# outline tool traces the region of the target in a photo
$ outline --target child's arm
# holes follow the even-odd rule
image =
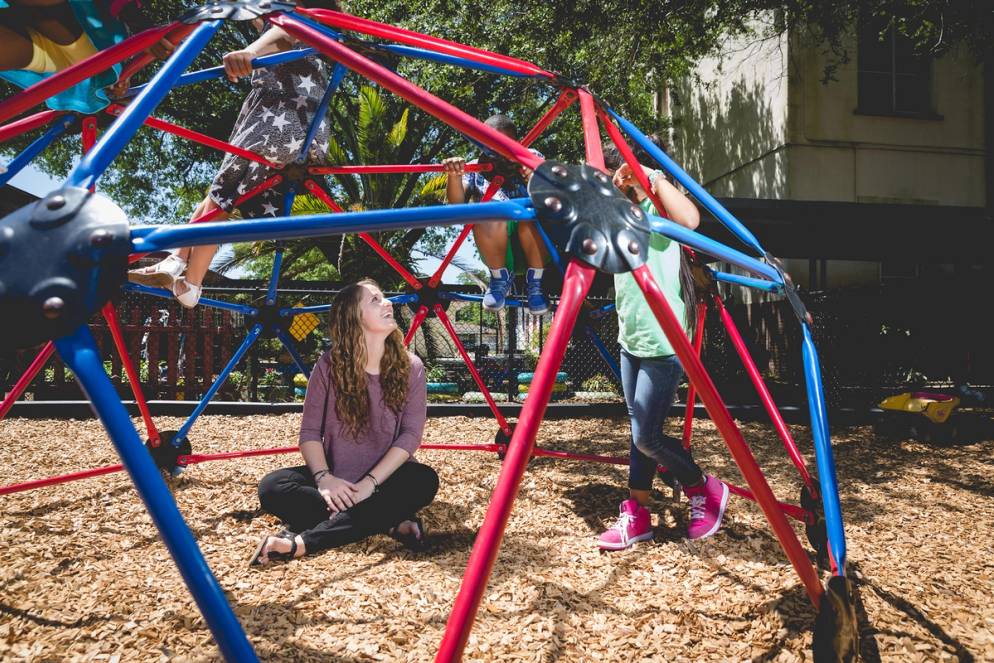
[[[287,33],[280,28],[273,26],[245,49],[228,53],[222,58],[226,75],[231,82],[236,82],[238,78],[250,76],[252,72],[251,61],[255,58],[289,49],[293,42]]]
[[[448,204],[460,204],[466,202],[463,179],[465,163],[465,159],[461,157],[451,157],[442,161],[447,175],[446,195]]]
[[[671,220],[689,229],[694,230],[699,226],[700,220],[699,211],[694,203],[665,178],[661,171],[652,171],[646,174],[650,179],[653,191],[665,208]]]

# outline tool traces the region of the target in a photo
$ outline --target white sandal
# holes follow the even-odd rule
[[[128,277],[129,281],[143,285],[168,289],[173,289],[176,282],[186,270],[188,263],[174,254],[170,254],[167,258],[153,265],[144,268],[128,271]]]
[[[174,283],[171,289],[175,298],[184,308],[191,309],[196,308],[202,293],[202,286],[189,283],[184,277],[180,277]],[[182,283],[187,289],[181,293],[177,292],[177,286]]]

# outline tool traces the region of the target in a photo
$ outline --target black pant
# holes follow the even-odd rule
[[[413,519],[418,511],[431,503],[439,487],[439,477],[431,467],[415,462],[407,462],[399,468],[367,499],[343,512],[329,514],[327,504],[319,492],[307,466],[280,469],[270,473],[261,480],[258,490],[260,502],[263,509],[281,519],[292,532],[300,535],[309,553],[345,545],[379,533],[384,533],[405,520]]]

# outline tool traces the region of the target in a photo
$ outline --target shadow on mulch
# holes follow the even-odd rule
[[[35,614],[30,611],[0,603],[0,614],[5,614],[15,618],[23,619],[42,626],[57,628],[83,628],[97,623],[110,621],[111,617],[100,617],[93,615],[70,622],[48,618]]]
[[[960,641],[949,634],[908,600],[883,588],[858,571],[858,563],[848,562],[849,574],[860,579],[856,582],[857,594],[867,589],[915,622],[944,644],[954,649],[956,658],[962,663],[972,663],[976,659]],[[881,660],[874,634],[914,637],[910,632],[889,630],[877,630],[870,624],[865,612],[862,608],[862,600],[858,600],[857,607],[860,626],[862,654],[863,661],[871,662]]]

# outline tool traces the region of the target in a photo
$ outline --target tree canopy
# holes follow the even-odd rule
[[[846,34],[858,16],[894,16],[894,26],[913,39],[921,51],[937,54],[964,43],[979,57],[987,57],[994,42],[994,13],[989,0],[552,0],[539,3],[493,0],[484,4],[449,0],[345,0],[345,7],[351,13],[529,60],[576,83],[585,85],[647,132],[662,130],[668,120],[652,111],[652,92],[660,82],[687,73],[700,57],[719,51],[729,37],[749,33],[764,37],[801,27],[815,32],[842,61],[846,58]],[[473,146],[439,121],[386,93],[369,97],[370,86],[351,74],[331,107],[332,135],[339,139],[329,158],[334,162],[434,162],[447,155],[472,153]],[[138,220],[182,223],[203,194],[222,156],[215,151],[143,128],[98,184]],[[391,62],[403,76],[481,119],[496,111],[510,114],[524,133],[559,94],[548,82],[506,78],[463,68],[407,59]],[[227,138],[248,86],[221,80],[174,89],[155,114],[215,137]],[[421,194],[432,178],[413,176],[387,176],[375,178],[339,178],[330,182],[344,207],[354,209],[438,202],[430,195]],[[583,156],[578,112],[566,112],[535,145],[548,157],[575,162]],[[255,36],[248,23],[233,23],[221,30],[193,67],[217,66],[223,53],[243,46]],[[77,138],[53,146],[43,155],[40,166],[55,177],[64,177],[80,150]],[[155,22],[165,22],[195,3],[185,0],[150,0],[142,4]],[[406,260],[417,241],[440,244],[439,234],[406,233],[398,246]],[[356,131],[373,100],[377,105],[374,125],[361,138]],[[402,124],[404,136],[392,144],[388,133]],[[327,259],[335,250],[325,241],[320,251]],[[22,147],[29,136],[5,149]]]

